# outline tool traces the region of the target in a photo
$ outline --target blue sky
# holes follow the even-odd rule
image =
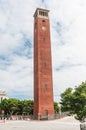
[[[53,73],[53,79],[54,99],[58,101],[59,101],[60,97],[59,96],[67,87],[71,87],[73,88],[81,83],[81,82],[86,80],[86,1],[84,0],[30,0],[0,0],[0,90],[5,90],[8,96],[12,98],[13,97],[21,99],[27,99],[25,98],[33,99],[33,30],[33,26],[34,20],[33,15],[37,7],[38,8],[44,8],[50,10],[50,15],[49,13],[50,18],[51,36],[52,55]]]

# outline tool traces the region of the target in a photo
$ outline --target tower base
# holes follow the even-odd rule
[[[33,118],[35,120],[51,120],[55,119],[55,115],[43,115],[45,116],[39,115],[34,115]]]

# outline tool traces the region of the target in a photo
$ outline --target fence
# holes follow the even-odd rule
[[[3,115],[5,116],[0,115],[0,120],[5,120],[3,119],[10,120],[33,120],[34,118],[34,116],[32,115],[10,115],[12,116],[8,115],[9,116]],[[45,120],[54,119],[58,119],[68,116],[69,112],[61,112],[63,113],[56,114],[51,117],[50,115],[41,116],[40,115],[39,120]]]

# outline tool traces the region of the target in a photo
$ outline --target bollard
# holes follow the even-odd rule
[[[82,123],[81,125],[80,123],[80,130],[86,130],[86,123]]]

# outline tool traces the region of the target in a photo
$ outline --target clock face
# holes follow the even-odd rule
[[[42,26],[42,30],[44,30],[45,32],[46,28],[45,26],[44,26]]]

